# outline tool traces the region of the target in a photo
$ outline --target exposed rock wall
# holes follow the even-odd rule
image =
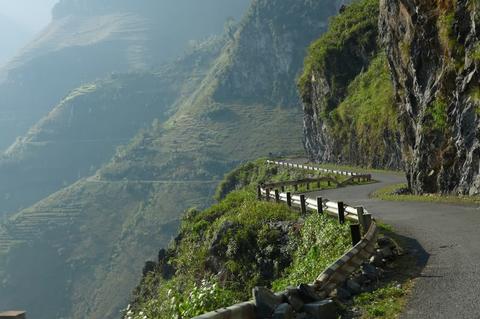
[[[222,70],[219,79],[219,85],[214,97],[219,101],[232,100],[261,102],[273,105],[298,105],[298,93],[294,85],[295,79],[301,69],[305,53],[304,49],[317,37],[327,30],[329,17],[335,15],[342,0],[326,1],[314,1],[258,0],[253,2],[238,31],[234,36],[233,44],[230,49],[232,54],[241,57],[231,61],[226,72]]]
[[[479,166],[480,162],[479,123],[480,92],[479,85],[480,77],[478,69],[480,65],[479,26],[479,12],[480,5],[478,1],[451,1],[381,0],[380,31],[386,48],[394,82],[396,97],[398,103],[402,128],[403,150],[408,180],[413,191],[417,193],[432,192],[476,194],[480,192],[480,181]]]
[[[395,122],[393,104],[390,100],[393,90],[385,82],[390,82],[388,70],[383,68],[380,61],[372,67],[372,62],[382,52],[377,43],[378,31],[378,2],[368,0],[354,3],[344,10],[332,22],[327,33],[312,45],[305,63],[305,70],[299,84],[304,108],[304,136],[305,148],[310,157],[316,161],[379,167],[398,168],[402,166],[399,134]],[[378,115],[372,114],[373,104],[379,104]],[[379,85],[383,91],[376,95],[373,90]],[[376,78],[385,76],[383,83]]]

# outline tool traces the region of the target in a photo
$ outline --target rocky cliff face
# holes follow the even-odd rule
[[[331,1],[265,1],[259,0],[254,2],[244,19],[244,23],[242,23],[231,48],[232,53],[243,58],[231,61],[226,72],[222,71],[215,97],[219,100],[232,99],[247,101],[253,101],[276,105],[296,105],[298,101],[298,94],[293,84],[301,68],[305,53],[305,49],[314,39],[327,30],[328,18],[337,13],[341,0]],[[252,46],[256,50],[251,50]]]
[[[398,102],[403,135],[404,156],[410,187],[417,193],[432,192],[476,194],[480,193],[480,148],[479,135],[480,79],[479,68],[480,64],[479,23],[480,5],[478,1],[449,1],[381,0],[380,30],[386,49],[393,76],[396,98]]]
[[[378,29],[378,1],[358,1],[342,10],[341,14],[333,19],[327,33],[311,46],[305,62],[305,70],[299,85],[304,107],[304,128],[305,148],[312,159],[322,162],[344,163],[367,166],[397,168],[401,167],[400,139],[396,122],[396,114],[393,104],[393,91],[390,82],[390,77],[381,48],[377,45]]]

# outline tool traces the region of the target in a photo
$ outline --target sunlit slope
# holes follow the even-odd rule
[[[223,31],[225,21],[229,16],[237,17],[242,14],[249,0],[215,0],[197,1],[193,0],[165,1],[142,0],[138,1],[82,1],[64,0],[54,10],[54,18],[48,27],[39,34],[34,40],[0,71],[0,150],[6,148],[17,136],[25,134],[29,127],[45,115],[70,91],[86,82],[90,82],[114,72],[149,70],[182,54],[191,40],[197,40]]]
[[[185,95],[191,93],[200,82],[225,43],[224,38],[218,37],[201,45],[182,58],[163,67],[155,73],[132,73],[117,75],[82,86],[74,90],[65,98],[45,117],[30,129],[26,135],[18,139],[0,158],[0,214],[10,214],[22,207],[26,207],[80,178],[91,175],[115,154],[116,147],[129,142],[139,129],[149,127],[153,121],[160,123],[169,118],[175,110],[175,103]]]

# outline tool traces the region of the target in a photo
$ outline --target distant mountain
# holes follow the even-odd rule
[[[178,210],[201,204],[199,199],[208,197],[215,184],[210,181],[195,184],[206,186],[192,192],[188,182],[138,180],[110,182],[91,175],[48,197],[51,192],[75,181],[80,176],[95,172],[96,168],[115,154],[115,147],[126,142],[142,127],[147,127],[155,117],[154,126],[161,124],[173,110],[177,98],[192,91],[202,78],[201,74],[210,66],[223,42],[220,38],[218,43],[201,48],[155,73],[142,73],[119,75],[74,90],[25,136],[7,151],[0,164],[0,174],[5,182],[1,186],[9,190],[5,200],[18,204],[39,197],[47,198],[14,216],[0,227],[0,277],[5,279],[0,286],[0,308],[20,307],[26,309],[36,318],[115,318],[138,278],[138,266],[155,251],[147,242],[166,242],[176,233]],[[42,266],[32,268],[21,260],[31,257],[30,248],[38,252],[36,259]],[[156,196],[164,192],[167,198],[183,196],[184,202],[180,205]],[[142,214],[145,208],[149,211],[151,220]],[[39,246],[30,246],[38,240]],[[119,154],[127,151],[120,149]]]
[[[249,0],[207,0],[203,1],[185,0],[95,1],[63,0],[55,7],[52,21],[49,26],[7,64],[0,71],[0,150],[5,148],[14,141],[17,136],[25,134],[28,128],[49,112],[53,107],[66,93],[83,84],[105,76],[113,72],[120,72],[144,70],[159,66],[184,52],[192,40],[197,40],[223,31],[224,25],[228,17],[237,17],[242,14]]]
[[[28,43],[28,42],[33,36],[33,32],[10,18],[0,14],[0,39],[2,39],[2,42],[0,46],[0,67],[6,63],[7,63],[9,59],[13,57],[15,53]]]
[[[183,58],[153,74],[142,72],[111,77],[73,90],[53,111],[34,126],[8,150],[1,161],[0,176],[20,178],[10,183],[3,183],[3,196],[17,201],[15,208],[21,205],[23,187],[28,198],[46,196],[42,200],[8,218],[0,227],[0,307],[11,305],[25,307],[37,318],[117,318],[120,307],[126,304],[131,289],[137,284],[145,259],[155,258],[158,248],[165,246],[177,232],[178,220],[185,210],[194,206],[203,207],[211,203],[216,185],[226,172],[241,161],[267,155],[302,152],[302,114],[295,85],[308,45],[326,30],[328,18],[337,12],[340,1],[280,0],[255,0],[238,26],[227,26],[224,37],[207,42]],[[75,7],[77,17],[90,14],[83,6]],[[128,142],[123,142],[137,128],[143,128]],[[56,11],[57,19],[63,19],[69,16]],[[30,266],[30,259],[36,260],[34,271]],[[65,178],[66,187],[60,189],[62,181],[59,177]],[[48,287],[49,294],[41,294]],[[70,185],[78,176],[83,177]]]

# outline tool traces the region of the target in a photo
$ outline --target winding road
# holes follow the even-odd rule
[[[395,173],[373,173],[372,176],[378,183],[308,193],[309,197],[321,196],[334,201],[342,201],[354,206],[363,206],[376,218],[393,226],[396,233],[409,239],[407,249],[418,257],[418,263],[422,270],[415,282],[414,288],[406,309],[401,318],[414,318],[431,319],[447,318],[451,319],[468,318],[480,318],[480,208],[476,206],[469,206],[416,202],[392,202],[369,198],[371,193],[388,185],[401,183],[406,180]]]

